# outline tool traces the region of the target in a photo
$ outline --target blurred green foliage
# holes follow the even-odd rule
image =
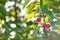
[[[42,16],[40,15],[40,11],[43,11],[44,15],[45,13],[48,18],[49,16],[49,22],[51,23],[52,27],[56,26],[55,29],[56,27],[59,31],[60,29],[59,25],[60,27],[60,18],[59,20],[60,16],[60,0],[44,0],[46,1],[42,0],[38,1],[39,0],[33,0],[35,1],[32,0],[32,3],[31,0],[23,0],[25,1],[21,0],[0,0],[0,40],[10,40],[8,39],[13,40],[45,40],[46,39],[44,33],[49,33],[47,32],[51,33],[49,31],[51,30],[46,29],[42,30],[45,32],[43,33],[40,33],[43,31],[38,30],[42,27],[37,25],[41,23],[37,23],[36,21],[31,21],[32,16],[33,17],[37,17],[34,15],[37,14],[38,14],[37,18],[38,17]],[[15,36],[10,35],[10,34],[12,31],[16,32]],[[22,12],[23,9],[27,9],[25,10],[26,14],[26,15],[24,14],[21,15],[21,13],[25,12],[24,11]],[[53,22],[53,21],[54,17],[55,18],[59,21]],[[5,8],[5,6],[9,1],[10,3],[6,6],[9,6]],[[52,11],[48,9],[50,9],[54,10]],[[13,24],[12,26],[11,28],[11,24]],[[15,38],[10,38],[12,37],[14,37]],[[58,35],[57,32],[56,34]],[[33,12],[34,14],[32,14]],[[27,15],[27,17],[25,16]],[[16,24],[16,28],[15,26]],[[5,28],[5,32],[4,30]],[[31,30],[31,34],[30,32]],[[54,38],[53,40],[55,40]],[[44,2],[43,3],[43,1],[44,1]],[[10,4],[11,3],[13,4]],[[30,3],[30,4],[29,5],[29,3]],[[12,17],[12,18],[11,19],[11,17]],[[26,18],[25,19],[25,17],[26,17]],[[13,21],[12,22],[12,20],[13,20]],[[2,30],[3,30],[3,31],[2,32]],[[13,34],[14,34],[14,33],[13,32]],[[32,35],[32,33],[33,33],[33,34]],[[47,36],[47,38],[48,38],[48,37]],[[10,37],[10,36],[11,36],[11,37]]]

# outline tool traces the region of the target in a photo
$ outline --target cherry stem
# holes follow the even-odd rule
[[[45,17],[43,12],[41,10],[40,14],[42,14],[43,20],[45,24]]]

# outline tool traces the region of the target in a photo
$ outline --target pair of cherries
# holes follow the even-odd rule
[[[46,28],[50,28],[50,24],[44,23],[43,22],[42,27]],[[41,22],[41,18],[38,17],[36,20],[36,22]]]

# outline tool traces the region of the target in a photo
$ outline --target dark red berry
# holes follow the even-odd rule
[[[43,23],[42,26],[42,27],[46,28],[50,28],[50,24]]]
[[[50,28],[50,24],[46,24],[46,28]]]

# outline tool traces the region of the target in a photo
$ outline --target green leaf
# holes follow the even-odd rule
[[[40,0],[40,6],[42,9],[43,4],[43,0]]]
[[[48,34],[50,30],[46,28],[44,28],[43,31],[45,34],[45,35],[49,35]]]
[[[53,20],[54,17],[51,11],[48,11],[48,14],[51,20]]]
[[[16,35],[15,40],[20,40],[20,35]]]
[[[6,12],[4,8],[0,7],[0,18],[5,19]]]
[[[31,0],[26,0],[24,6],[22,7],[26,7],[26,6],[30,1]]]
[[[33,36],[36,37],[37,37],[38,33],[38,30],[34,30]]]
[[[47,4],[43,6],[42,7],[41,9],[47,16],[48,12],[48,5]]]
[[[48,11],[48,15],[50,24],[54,27],[54,22],[53,21],[54,17],[51,11]]]
[[[55,25],[53,21],[51,20],[49,20],[50,23],[52,27],[55,27]]]
[[[7,40],[8,40],[9,34],[10,33],[6,31],[4,34],[4,39]]]
[[[27,26],[34,24],[32,23],[34,22],[31,21],[27,22]]]

